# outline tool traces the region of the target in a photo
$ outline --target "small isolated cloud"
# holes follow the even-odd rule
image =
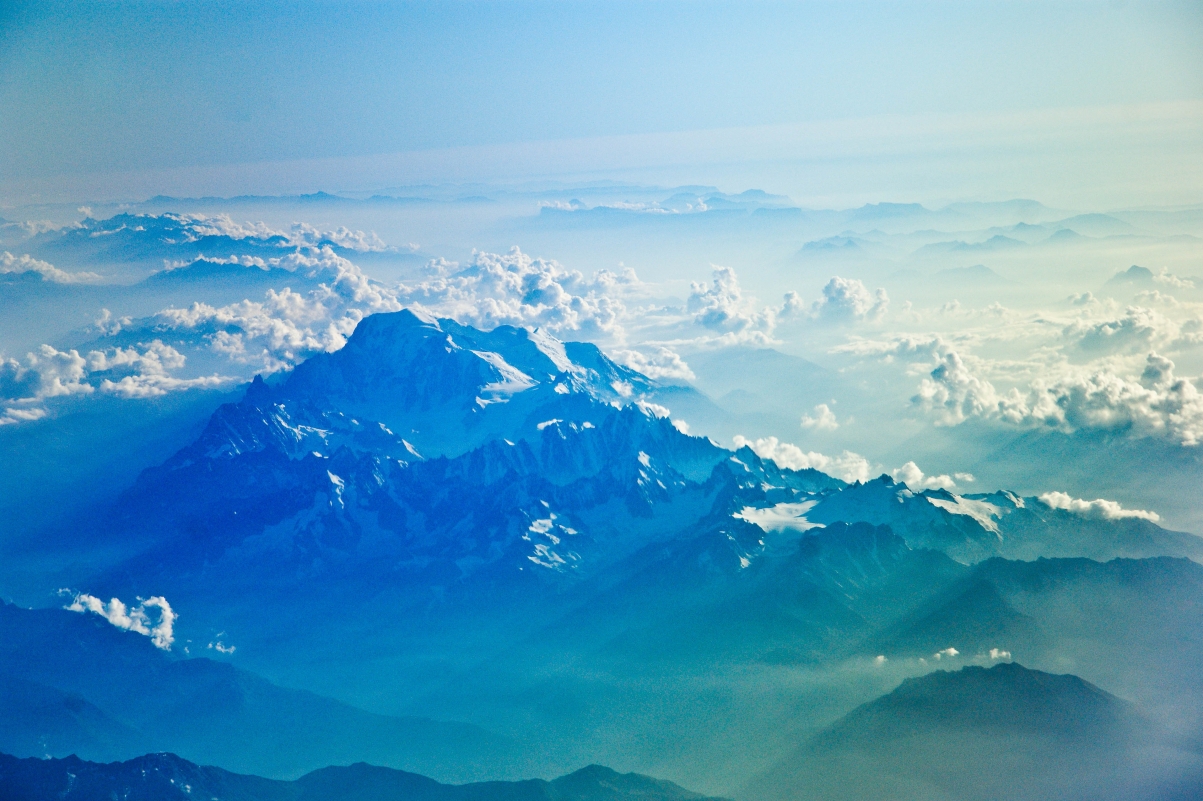
[[[914,461],[909,461],[902,466],[890,472],[894,480],[906,484],[908,488],[917,490],[932,489],[944,489],[950,491],[956,489],[956,483],[950,476],[946,475],[927,476]]]
[[[754,335],[759,334],[766,338],[773,328],[775,313],[768,308],[757,310],[744,297],[735,272],[731,267],[715,267],[712,283],[696,282],[691,284],[691,291],[686,307],[696,323],[711,330],[727,333]]]
[[[933,658],[936,660],[940,660],[946,658],[953,658],[959,656],[959,652],[956,648],[950,647],[933,654]]]
[[[816,430],[834,430],[838,428],[839,424],[835,415],[827,404],[819,404],[814,407],[814,416],[807,415],[803,415],[801,419],[801,425],[803,428]]]
[[[1160,520],[1160,516],[1154,512],[1142,510],[1125,510],[1118,502],[1101,499],[1090,501],[1074,498],[1063,492],[1048,492],[1037,497],[1039,501],[1050,508],[1068,511],[1091,519],[1114,520],[1135,518],[1156,522]]]
[[[671,413],[670,409],[662,405],[650,402],[641,399],[635,401],[635,405],[646,415],[654,418],[661,419],[670,417]]]
[[[0,426],[17,424],[39,420],[48,416],[48,412],[46,409],[37,407],[31,408],[9,407],[0,408]]]
[[[237,649],[236,646],[228,645],[224,640],[226,632],[221,630],[207,646],[207,650],[212,650],[224,655],[229,655],[235,653]]]
[[[100,281],[102,276],[92,272],[68,272],[60,269],[47,262],[33,258],[27,254],[17,257],[5,250],[0,256],[0,274],[10,273],[15,274],[32,272],[41,276],[43,280],[59,284],[90,283]]]
[[[864,457],[849,451],[833,457],[815,452],[805,452],[800,448],[792,444],[779,442],[776,436],[751,440],[737,434],[733,439],[736,450],[746,446],[762,458],[771,459],[781,467],[796,470],[815,469],[849,482],[868,481],[871,470],[870,464]]]
[[[878,655],[873,659],[875,666],[882,666],[889,660],[883,655]]]
[[[654,379],[695,380],[695,375],[681,356],[670,348],[659,346],[641,350],[623,349],[613,351],[609,354],[615,361]]]
[[[812,305],[812,314],[818,319],[832,322],[843,323],[880,320],[888,310],[889,300],[886,290],[879,288],[871,293],[860,280],[843,278],[837,276],[830,279],[821,292],[823,297]]]
[[[144,600],[140,598],[137,606],[129,610],[120,599],[112,598],[107,604],[94,596],[86,594],[76,594],[73,598],[72,603],[64,608],[70,611],[85,613],[90,612],[99,615],[116,627],[150,637],[155,647],[169,651],[174,641],[173,626],[177,616],[165,598],[161,596],[154,596]],[[157,621],[152,621],[149,610],[157,609]]]
[[[988,655],[989,659],[993,661],[1004,660],[1010,660],[1012,656],[1011,652],[997,648],[990,648]]]

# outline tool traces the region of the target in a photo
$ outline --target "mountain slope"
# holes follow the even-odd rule
[[[98,617],[64,610],[27,610],[0,604],[0,707],[12,715],[0,722],[0,750],[24,756],[63,756],[74,753],[100,759],[127,758],[148,748],[177,751],[197,760],[272,775],[295,775],[333,760],[369,760],[421,770],[452,778],[479,778],[481,763],[494,762],[495,772],[516,758],[510,741],[470,725],[377,715],[307,692],[282,688],[246,671],[207,659],[182,659],[155,648],[147,637],[118,629]]]
[[[748,788],[751,799],[787,798],[848,799],[879,797],[898,799],[988,799],[1003,796],[1022,799],[1120,799],[1189,798],[1203,786],[1203,757],[1175,747],[1171,740],[1136,713],[1129,704],[1072,675],[1054,675],[1006,663],[990,668],[966,667],[954,673],[939,671],[905,681],[893,692],[861,706],[820,733]]]
[[[1034,667],[1068,669],[1177,719],[1184,728],[1197,728],[1203,716],[1203,683],[1193,666],[1203,657],[1203,566],[1186,559],[1162,558],[1133,560],[1043,559],[1029,562],[992,559],[978,565],[871,640],[866,649],[893,657],[928,655],[951,646],[970,656],[1001,648]]]

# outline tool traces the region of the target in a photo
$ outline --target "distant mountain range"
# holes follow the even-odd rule
[[[118,763],[100,764],[71,757],[63,759],[19,759],[0,753],[0,801],[110,801],[117,798],[132,801],[167,801],[203,798],[210,801],[717,801],[688,791],[672,783],[633,773],[622,774],[595,764],[552,781],[488,782],[458,785],[442,784],[421,775],[358,763],[344,767],[326,767],[291,781],[272,780],[197,765],[170,753],[157,753]]]

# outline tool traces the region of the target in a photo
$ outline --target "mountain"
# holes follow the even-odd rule
[[[352,591],[361,598],[385,591],[425,608],[433,585],[450,600],[500,593],[537,601],[541,587],[555,589],[575,575],[593,574],[650,542],[663,541],[710,513],[720,483],[735,486],[738,477],[719,466],[731,455],[708,440],[684,434],[656,403],[659,385],[612,362],[593,345],[558,342],[534,332],[505,327],[486,333],[445,321],[428,321],[404,311],[365,318],[342,351],[310,358],[276,387],[257,380],[241,402],[219,408],[200,437],[161,466],[147,471],[101,521],[102,535],[139,554],[87,586],[111,594],[156,592],[196,603],[204,596],[262,598],[303,581],[333,593]],[[816,471],[781,471],[748,451],[741,462],[776,482],[782,500],[842,484]],[[766,493],[752,484],[744,492]]]
[[[898,799],[988,799],[1003,796],[1020,799],[1125,799],[1190,798],[1203,786],[1203,755],[1182,749],[1124,701],[1075,676],[1043,673],[1012,662],[989,667],[967,666],[956,672],[937,671],[907,680],[891,693],[858,707],[814,737],[748,787],[748,796],[756,801],[781,798],[848,799],[875,797]]]
[[[886,526],[836,523],[803,533],[766,532],[754,524],[728,517],[726,523],[701,526],[697,535],[645,550],[630,561],[631,578],[587,599],[570,619],[578,626],[584,621],[588,630],[612,633],[597,658],[622,659],[632,664],[669,661],[684,665],[762,662],[777,664],[817,663],[843,652],[846,644],[924,603],[940,587],[960,576],[965,568],[937,551],[913,550]]]
[[[163,269],[164,264],[188,264],[203,258],[226,259],[232,256],[260,260],[277,259],[296,252],[298,248],[329,249],[342,256],[385,249],[382,243],[364,241],[361,234],[346,231],[320,232],[310,229],[285,233],[269,229],[262,224],[237,224],[227,216],[207,218],[195,215],[166,212],[159,214],[120,213],[103,220],[88,218],[77,224],[40,233],[25,243],[31,254],[55,264],[104,265],[122,278],[141,277]]]
[[[488,332],[403,311],[364,318],[343,349],[311,358],[286,375],[253,381],[242,398],[218,408],[198,436],[68,533],[98,561],[74,572],[67,585],[100,598],[167,598],[177,614],[173,652],[122,674],[152,676],[170,704],[139,693],[111,673],[21,655],[57,647],[43,643],[9,655],[19,678],[78,696],[163,749],[232,769],[285,776],[330,761],[369,760],[454,778],[513,775],[534,755],[560,771],[590,759],[683,771],[705,757],[707,787],[716,788],[778,754],[792,732],[831,718],[883,690],[880,677],[814,695],[816,677],[882,653],[912,662],[950,646],[1001,648],[1043,659],[1075,658],[1092,681],[1106,665],[1118,669],[1106,685],[1160,703],[1152,688],[1167,674],[1175,691],[1184,689],[1197,652],[1170,648],[1196,624],[1190,614],[1158,619],[1147,606],[1105,607],[1123,581],[1103,571],[1080,570],[1080,592],[1128,633],[1153,620],[1142,643],[1166,665],[1105,654],[1044,650],[1040,631],[1058,631],[1071,644],[1073,593],[1054,594],[1038,609],[1000,579],[957,602],[996,563],[1042,556],[1142,557],[1199,556],[1198,538],[1161,529],[1147,520],[1089,518],[1006,492],[969,495],[911,488],[888,477],[849,484],[815,470],[785,469],[746,446],[734,452],[687,431],[666,405],[698,393],[652,380],[613,362],[595,347],[505,326]],[[1195,580],[1188,564],[1165,572],[1160,602],[1192,601]],[[772,351],[748,351],[769,377],[778,366],[822,380],[822,370]],[[973,618],[959,630],[935,613],[948,604]],[[119,644],[98,645],[104,669],[121,664]],[[782,703],[816,710],[776,726]],[[737,730],[762,746],[751,756],[731,739]],[[321,694],[295,695],[255,674]],[[100,617],[45,610],[108,628]],[[468,720],[466,730],[414,719]],[[238,650],[221,657],[204,646],[218,641]],[[716,735],[710,725],[745,715]],[[407,714],[364,717],[358,708]],[[806,679],[778,687],[791,670]],[[189,658],[203,649],[223,662]],[[223,725],[246,735],[222,739]]]
[[[1155,277],[1150,269],[1136,265],[1132,265],[1128,269],[1118,273],[1108,280],[1107,285],[1137,285],[1150,286],[1154,284]]]
[[[551,781],[487,782],[459,785],[442,784],[421,775],[358,763],[344,767],[327,767],[288,782],[232,773],[218,768],[203,767],[169,753],[155,753],[120,763],[100,764],[71,757],[64,759],[19,759],[0,753],[0,801],[108,801],[114,798],[142,801],[201,798],[223,801],[615,801],[714,801],[668,782],[633,773],[621,774],[596,764]]]
[[[1029,562],[992,559],[975,566],[883,632],[865,647],[888,656],[927,655],[952,646],[967,655],[985,653],[994,648],[1007,651],[1033,665],[1067,667],[1150,707],[1174,708],[1178,717],[1194,726],[1203,721],[1203,684],[1190,665],[1203,657],[1203,566],[1182,558],[1117,559],[1106,562],[1080,559],[1042,559]]]
[[[98,759],[117,759],[146,750],[146,741],[139,733],[83,698],[39,683],[8,675],[0,677],[0,748],[10,752],[41,757],[52,754],[89,754]]]
[[[502,764],[514,757],[510,741],[470,725],[375,715],[308,692],[286,689],[233,665],[159,650],[147,637],[117,628],[98,617],[59,609],[28,610],[3,603],[0,616],[0,751],[38,757],[78,754],[97,759],[127,758],[150,749],[172,750],[201,761],[280,776],[294,775],[332,760],[367,759],[454,777],[478,777],[474,763]]]
[[[938,281],[970,286],[983,285],[993,285],[1007,283],[1004,279],[994,271],[982,264],[977,264],[970,266],[951,268],[938,271],[935,276]]]

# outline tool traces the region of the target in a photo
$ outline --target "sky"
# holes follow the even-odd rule
[[[0,17],[0,108],[11,123],[0,127],[0,198],[8,201],[140,198],[155,187],[182,195],[367,190],[410,183],[531,178],[631,177],[674,183],[685,172],[697,182],[742,183],[819,198],[879,192],[946,198],[998,189],[1034,191],[1079,182],[1085,195],[1117,200],[1142,176],[1144,201],[1192,202],[1197,196],[1203,81],[1203,9],[1196,3],[782,3],[626,2],[299,3],[135,2],[131,3],[5,4]],[[875,160],[878,180],[839,160]],[[957,185],[945,168],[966,160],[970,174]],[[1061,175],[1029,150],[1061,154]],[[1105,179],[1093,174],[1100,155],[1117,174]]]

